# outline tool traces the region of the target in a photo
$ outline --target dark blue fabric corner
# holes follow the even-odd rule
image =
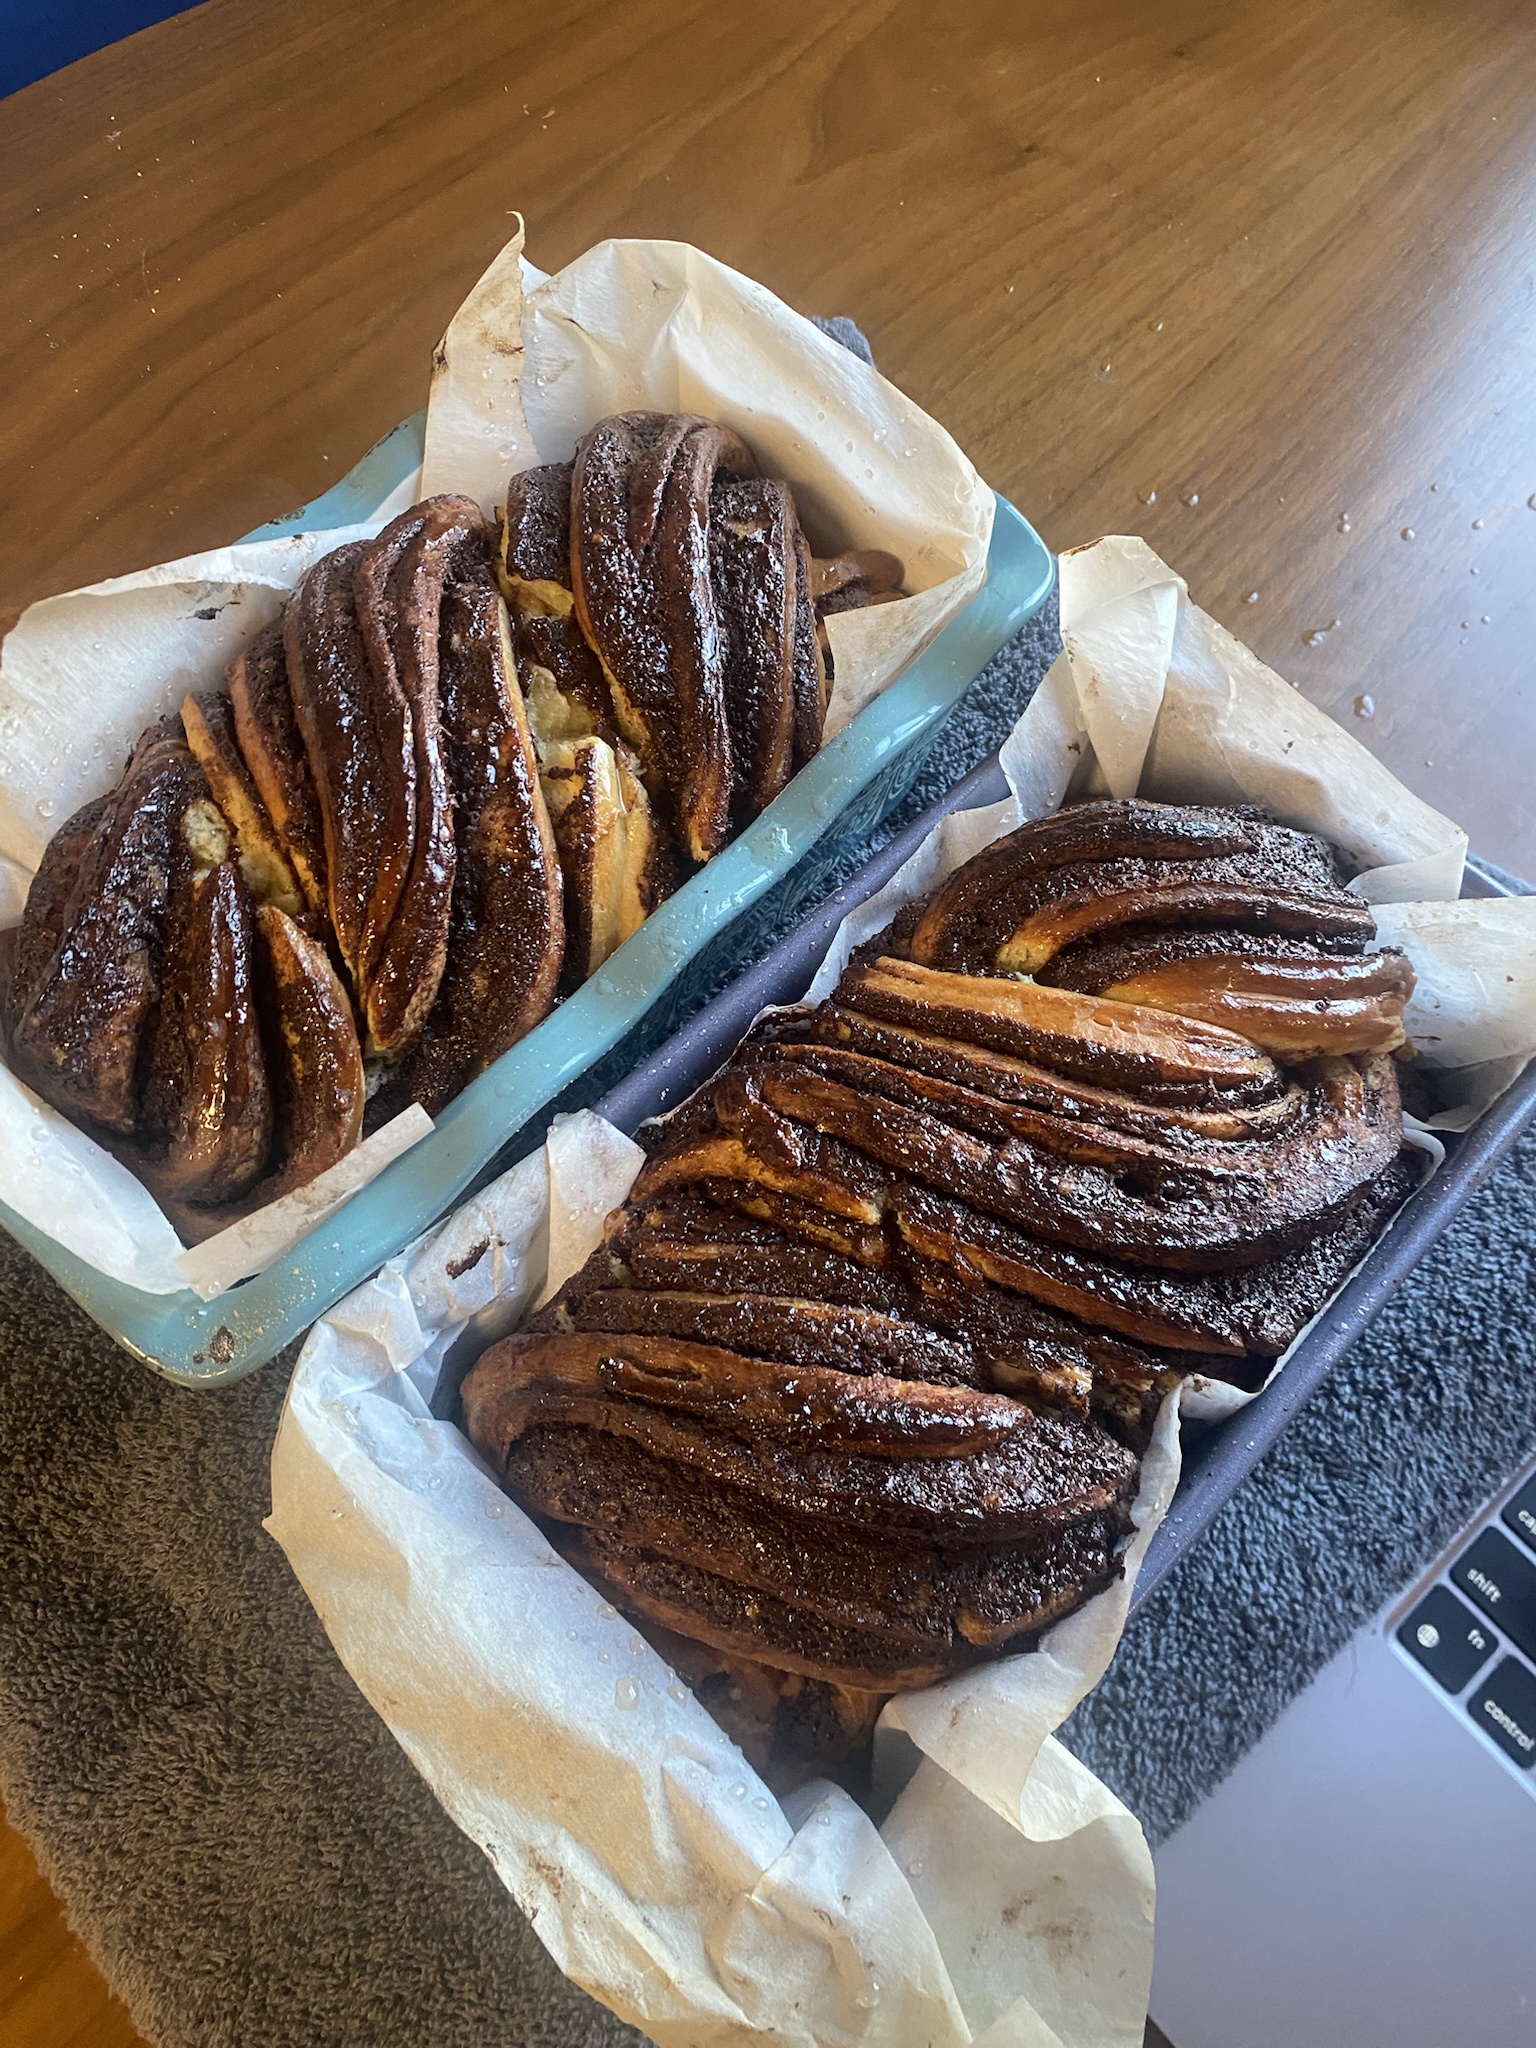
[[[0,15],[0,96],[9,95],[92,52],[185,9],[164,0],[72,0],[6,0]]]

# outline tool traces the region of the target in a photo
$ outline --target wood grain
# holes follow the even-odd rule
[[[4,102],[1,144],[11,299],[0,564],[7,619],[32,596],[227,539],[320,489],[423,398],[429,347],[521,207],[536,257],[553,266],[607,233],[653,233],[694,239],[810,310],[845,309],[865,323],[889,372],[940,418],[1056,545],[1137,529],[1187,575],[1198,597],[1504,863],[1536,871],[1532,646],[1536,633],[1536,401],[1527,369],[1536,237],[1536,16],[1519,0],[1364,0],[1352,9],[1162,0],[1163,4],[785,0],[772,10],[653,0],[511,9],[485,1],[214,0]]]
[[[868,330],[885,370],[935,414],[1058,548],[1110,531],[1143,531],[1207,606],[1505,864],[1535,875],[1536,394],[1529,368],[1536,234],[1536,15],[1523,0],[1301,0],[1287,9],[1251,0],[783,0],[769,8],[704,0],[551,0],[534,10],[491,0],[213,0],[0,104],[0,213],[7,251],[0,557],[2,622],[43,594],[225,541],[321,490],[424,397],[431,345],[522,209],[534,258],[552,268],[606,234],[670,235],[698,242],[809,311],[848,311]]]
[[[145,2048],[125,2009],[110,1993],[80,1942],[69,1930],[61,1908],[39,1873],[25,1840],[6,1824],[0,1811],[0,2038],[15,2048]]]

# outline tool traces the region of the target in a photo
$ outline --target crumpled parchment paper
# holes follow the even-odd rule
[[[793,483],[815,546],[881,545],[903,556],[913,596],[830,621],[838,676],[827,730],[837,731],[912,661],[984,581],[995,499],[948,434],[885,380],[759,286],[685,244],[608,241],[548,279],[523,262],[521,227],[461,306],[434,357],[423,466],[362,526],[235,545],[44,600],[28,608],[0,652],[0,934],[18,921],[44,844],[69,815],[113,785],[138,734],[192,690],[216,687],[236,650],[271,618],[313,560],[350,539],[369,535],[421,494],[461,490],[494,513],[512,471],[570,456],[578,437],[607,412],[641,406],[697,409],[737,427],[768,469]],[[325,1185],[299,1190],[187,1252],[148,1190],[90,1139],[0,1069],[0,1189],[13,1210],[103,1272],[152,1294],[192,1286],[207,1299],[274,1262],[432,1126],[421,1111],[406,1111],[333,1170]]]
[[[662,1662],[506,1501],[466,1441],[427,1407],[442,1360],[454,1344],[478,1351],[579,1266],[640,1166],[639,1148],[588,1113],[557,1125],[544,1148],[324,1319],[301,1356],[273,1456],[273,1531],[353,1676],[572,1977],[668,2046],[976,2043],[987,2048],[1100,2048],[1140,2042],[1151,1963],[1152,1869],[1136,1820],[1052,1736],[1106,1668],[1123,1627],[1137,1566],[1178,1480],[1180,1415],[1224,1416],[1252,1397],[1196,1375],[1165,1402],[1145,1461],[1124,1579],[1049,1632],[1036,1652],[993,1662],[887,1705],[875,1752],[900,1779],[903,1737],[920,1759],[879,1829],[841,1791],[819,1784],[780,1804]],[[1063,653],[1002,752],[1009,798],[944,820],[886,887],[844,921],[809,996],[829,994],[852,947],[986,843],[1086,789],[1265,805],[1346,845],[1389,939],[1414,954],[1434,1057],[1451,1073],[1527,1057],[1536,1043],[1536,905],[1454,902],[1466,839],[1189,602],[1184,586],[1140,541],[1110,539],[1062,560]],[[1432,1133],[1412,1133],[1434,1163],[1443,1151]]]

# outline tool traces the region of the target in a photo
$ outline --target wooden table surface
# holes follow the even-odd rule
[[[713,0],[431,0],[214,0],[0,104],[0,208],[5,224],[0,624],[42,594],[219,543],[314,495],[424,398],[431,346],[522,210],[532,257],[553,268],[607,234],[694,240],[806,310],[850,312],[872,337],[882,368],[939,418],[1057,548],[1109,531],[1139,531],[1188,578],[1194,595],[1503,864],[1535,875],[1536,415],[1531,326],[1536,283],[1536,11],[1519,0],[1299,0],[1290,8],[1231,0],[856,0],[720,6]]]

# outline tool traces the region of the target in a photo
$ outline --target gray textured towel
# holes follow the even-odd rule
[[[1310,1678],[1438,1553],[1536,1446],[1536,1135],[1509,1156],[1216,1520],[1200,1544],[1132,1620],[1108,1676],[1061,1731],[1063,1740],[1136,1810],[1154,1844],[1178,1825]]]
[[[168,2048],[582,2048],[639,2040],[561,1977],[474,1847],[456,1831],[332,1656],[320,1626],[260,1523],[268,1503],[268,1453],[291,1360],[221,1393],[188,1393],[158,1380],[115,1349],[16,1247],[0,1237],[0,1793],[142,2032]],[[1536,1434],[1530,1246],[1536,1234],[1536,1145],[1529,1145],[1490,1185],[1129,1634],[1111,1676],[1068,1728],[1071,1742],[1160,1834],[1218,1777],[1361,1618],[1427,1557]],[[943,730],[904,815],[932,800],[999,742],[1055,649],[1054,616],[1047,613],[991,666]],[[799,894],[794,879],[691,973],[686,1001],[701,1003],[734,964],[767,948]],[[846,848],[822,886],[835,886],[872,848]],[[643,1029],[609,1067],[613,1071],[644,1051]]]

